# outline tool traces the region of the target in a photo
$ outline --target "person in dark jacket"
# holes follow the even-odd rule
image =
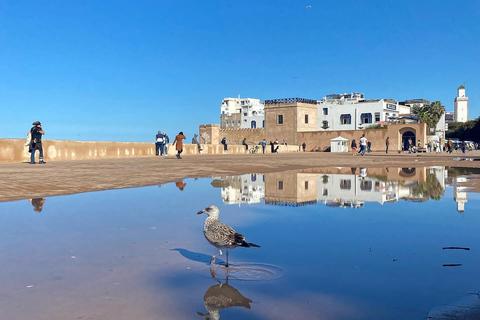
[[[29,146],[29,150],[31,153],[31,159],[30,164],[35,164],[35,154],[36,150],[39,150],[39,164],[44,164],[46,163],[43,159],[42,137],[45,133],[40,122],[41,121],[36,121],[32,123],[33,126],[30,131],[31,137],[31,141]]]

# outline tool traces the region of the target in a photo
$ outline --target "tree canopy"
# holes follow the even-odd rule
[[[414,105],[412,109],[413,114],[420,118],[421,122],[426,124],[430,131],[434,130],[438,122],[445,111],[445,107],[441,103],[440,101],[435,101],[428,105]]]
[[[457,138],[463,141],[467,140],[468,141],[479,141],[480,137],[480,117],[476,119],[468,121],[464,123],[458,122],[449,123],[448,131],[446,133],[446,138]]]

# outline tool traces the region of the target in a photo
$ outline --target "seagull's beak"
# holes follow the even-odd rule
[[[204,213],[205,213],[205,210],[205,209],[198,212],[197,211],[197,215]]]

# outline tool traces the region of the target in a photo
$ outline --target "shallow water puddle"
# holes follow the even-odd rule
[[[157,186],[0,203],[0,262],[2,269],[0,276],[0,307],[3,317],[11,319],[190,319],[194,318],[227,319],[422,319],[451,313],[447,306],[478,293],[480,285],[477,273],[479,265],[480,194],[472,192],[471,177],[478,176],[478,169],[433,167],[429,168],[326,168],[192,180]],[[196,213],[209,205],[216,205],[220,211],[219,220],[232,227],[261,248],[238,248],[229,250],[230,267],[225,267],[225,252],[211,265],[210,258],[219,250],[208,243],[203,234],[204,216]]]

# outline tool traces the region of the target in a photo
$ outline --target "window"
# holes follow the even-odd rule
[[[308,114],[305,114],[305,124],[308,124]]]
[[[262,127],[265,127],[265,120],[263,120],[262,123]]]
[[[278,181],[278,188],[279,190],[283,190],[283,181]]]
[[[351,188],[351,180],[349,179],[344,179],[340,180],[340,188],[344,190],[350,190]]]
[[[278,115],[278,120],[277,124],[283,124],[283,115]]]
[[[308,181],[305,181],[305,190],[308,190]]]
[[[241,121],[239,119],[237,123],[238,123],[239,126],[241,123]],[[234,121],[234,120],[233,119],[233,121]]]
[[[251,121],[251,128],[256,128],[256,121]]]
[[[323,115],[328,115],[328,108],[323,108]]]
[[[377,122],[381,121],[380,118],[380,114],[381,113],[377,112],[375,114],[375,121]]]
[[[328,189],[323,189],[323,196],[328,196]]]
[[[243,113],[244,116],[247,116],[247,113]]]
[[[340,123],[343,124],[351,124],[351,115],[349,114],[341,114],[340,119]]]
[[[364,191],[371,191],[373,187],[372,181],[370,180],[361,180],[360,183],[360,189]]]
[[[367,123],[372,123],[372,114],[370,113],[362,113],[360,119],[361,117],[361,122],[362,124]]]

